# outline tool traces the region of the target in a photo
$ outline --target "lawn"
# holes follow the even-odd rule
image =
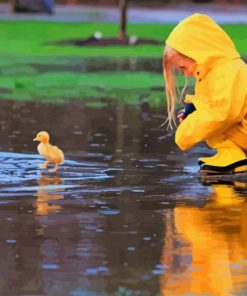
[[[54,45],[53,42],[69,39],[82,39],[92,36],[95,32],[100,30],[104,37],[112,37],[118,34],[118,24],[100,23],[71,23],[28,21],[0,21],[0,68],[1,72],[0,83],[1,99],[34,100],[60,102],[70,99],[83,99],[98,106],[102,98],[113,99],[120,99],[128,103],[136,103],[145,100],[157,106],[164,100],[162,71],[158,73],[145,71],[104,71],[88,73],[82,70],[76,72],[65,68],[88,58],[97,60],[101,57],[101,64],[105,57],[119,59],[124,58],[159,58],[161,63],[163,45],[153,45],[94,47],[81,47]],[[127,34],[149,39],[164,40],[175,25],[156,24],[129,24]],[[246,25],[225,25],[224,28],[232,38],[241,54],[247,57]],[[46,71],[40,71],[36,65],[42,65],[47,67]],[[62,69],[54,70],[55,65],[64,65]],[[183,85],[183,80],[179,77],[179,83]],[[52,70],[48,69],[50,65]]]
[[[66,39],[82,39],[93,35],[97,31],[101,31],[104,37],[109,37],[116,36],[118,32],[118,24],[102,23],[69,23],[51,22],[29,21],[1,21],[0,24],[0,51],[1,55],[11,55],[24,57],[63,57],[70,56],[91,57],[96,56],[119,57],[123,56],[146,57],[161,57],[163,48],[158,45],[148,45],[116,47],[116,46],[96,48],[67,46],[61,46],[49,45],[49,43]],[[129,24],[128,29],[128,34],[137,36],[143,38],[161,40],[165,40],[168,35],[171,31],[174,25],[158,24]],[[241,54],[247,56],[247,46],[246,25],[224,25],[223,27],[233,40]]]

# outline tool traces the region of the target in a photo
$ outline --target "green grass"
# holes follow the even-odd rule
[[[52,72],[50,73],[44,73],[39,75],[3,77],[0,78],[0,89],[2,89],[2,97],[7,98],[13,98],[22,100],[26,97],[26,101],[36,96],[46,101],[59,99],[58,101],[62,102],[70,98],[105,98],[112,99],[120,97],[123,98],[130,103],[136,103],[138,98],[139,94],[150,93],[150,87],[159,87],[163,85],[163,79],[161,75],[155,74],[151,75],[147,72],[142,72],[134,73],[129,75],[125,72],[120,72],[114,73],[110,72],[106,73],[84,73],[62,72]],[[135,100],[132,99],[133,94],[137,95]]]
[[[154,46],[132,46],[118,47],[114,46],[108,47],[95,47],[91,48],[87,47],[49,45],[49,43],[66,39],[82,39],[93,35],[97,31],[101,31],[104,37],[112,37],[117,35],[118,27],[116,24],[99,24],[81,23],[31,22],[27,21],[19,22],[2,21],[0,24],[0,51],[1,55],[10,55],[28,57],[47,57],[54,56],[58,57],[75,56],[85,57],[102,56],[114,57],[127,56],[160,56],[162,53],[163,47],[158,45]],[[129,25],[129,35],[136,35],[141,38],[153,38],[159,40],[164,40],[169,31],[171,30],[172,26],[152,25]]]
[[[51,42],[67,39],[81,39],[89,37],[99,30],[103,33],[103,37],[112,37],[117,35],[118,31],[118,24],[100,23],[71,23],[49,22],[27,21],[0,21],[0,51],[1,55],[10,55],[28,57],[45,57],[54,56],[58,57],[75,56],[87,57],[100,56],[117,57],[124,56],[147,57],[159,57],[162,55],[163,45],[150,45],[128,46],[118,47],[114,46],[108,47],[83,47],[47,45]],[[129,24],[128,29],[128,34],[137,36],[141,38],[155,39],[160,41],[165,40],[168,35],[171,31],[174,25],[156,24]],[[241,54],[247,55],[247,38],[246,33],[247,25],[226,25],[222,27],[229,33]]]
[[[112,57],[118,59],[124,57],[133,57],[162,58],[163,45],[154,45],[94,47],[83,47],[51,45],[52,42],[68,39],[81,39],[89,37],[99,30],[103,33],[103,37],[112,37],[118,34],[118,24],[100,23],[72,23],[25,21],[0,21],[0,28],[0,85],[1,99],[28,100],[37,100],[47,102],[63,102],[70,99],[82,99],[98,106],[101,100],[122,100],[130,104],[137,104],[141,101],[147,101],[154,106],[158,106],[165,100],[162,88],[164,84],[162,73],[136,72],[97,72],[93,73],[61,71],[40,72],[32,64],[59,65],[70,65],[86,58]],[[164,40],[175,25],[154,24],[129,24],[127,34],[149,39]],[[246,25],[228,25],[223,28],[229,33],[241,54],[247,57],[247,48]],[[179,79],[179,83],[183,85],[183,80]]]

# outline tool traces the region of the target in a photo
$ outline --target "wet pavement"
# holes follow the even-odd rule
[[[1,275],[0,294],[13,296],[28,295],[90,296],[115,295],[246,295],[247,279],[247,228],[246,177],[232,178],[200,178],[197,172],[197,157],[210,154],[203,144],[185,154],[174,145],[173,134],[159,127],[163,119],[163,110],[155,110],[144,104],[133,106],[108,102],[108,106],[100,109],[89,108],[81,101],[74,101],[67,104],[42,104],[37,102],[19,103],[11,101],[0,101],[1,128],[0,149],[0,219]],[[35,150],[38,143],[31,141],[39,130],[49,130],[51,137],[51,142],[59,146],[65,152],[65,162],[55,174],[39,169],[42,159]]]
[[[216,3],[203,3],[197,4],[190,1],[178,1],[175,3],[170,3],[160,5],[154,4],[147,7],[140,5],[139,7],[132,3],[129,5],[128,12],[128,21],[132,23],[176,23],[182,19],[194,13],[203,13],[207,14],[220,24],[229,23],[247,23],[247,5],[244,3],[234,4],[230,2],[222,3],[226,1],[219,1]],[[0,4],[0,20],[33,20],[67,22],[119,22],[119,11],[118,6],[107,6],[69,5],[55,5],[55,13],[52,15],[46,14],[28,13],[12,14],[10,5],[4,4]]]

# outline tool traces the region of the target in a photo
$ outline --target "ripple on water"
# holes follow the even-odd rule
[[[55,264],[51,264],[45,263],[47,264],[42,264],[42,269],[47,270],[59,270],[60,269],[59,265]]]
[[[57,189],[62,190],[67,190],[77,188],[75,187],[81,188],[85,183],[85,182],[106,180],[115,177],[113,176],[122,169],[109,168],[107,163],[96,161],[82,161],[66,160],[63,166],[62,165],[54,175],[47,170],[40,170],[39,166],[44,160],[37,154],[31,154],[8,152],[0,152],[0,160],[1,164],[0,177],[0,197],[28,195],[36,191],[41,190],[53,191]],[[88,188],[89,192],[95,189]],[[43,181],[46,177],[46,182]],[[57,179],[61,180],[58,183]]]
[[[109,268],[108,268],[104,266],[98,266],[100,267],[92,268],[88,268],[84,271],[84,275],[91,276],[95,276],[100,274],[109,275],[110,273],[110,272]]]
[[[120,213],[120,210],[116,209],[114,209],[104,206],[102,206],[101,209],[98,210],[98,213],[105,215],[116,215]]]

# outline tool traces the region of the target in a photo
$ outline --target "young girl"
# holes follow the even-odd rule
[[[185,103],[193,104],[190,114],[186,117],[187,114],[179,114],[180,122],[181,122],[176,131],[175,141],[182,151],[189,149],[199,142],[204,141],[212,148],[216,150],[216,154],[211,157],[203,158],[199,158],[200,172],[205,173],[219,173],[242,172],[247,170],[247,159],[246,155],[247,149],[247,66],[241,58],[229,36],[207,15],[195,14],[181,21],[173,30],[166,41],[163,64],[166,89],[168,116],[169,124],[176,123],[175,109],[176,95],[176,86],[173,73],[175,69],[182,71],[185,76],[194,76],[196,81],[194,95],[189,95],[185,96]]]

